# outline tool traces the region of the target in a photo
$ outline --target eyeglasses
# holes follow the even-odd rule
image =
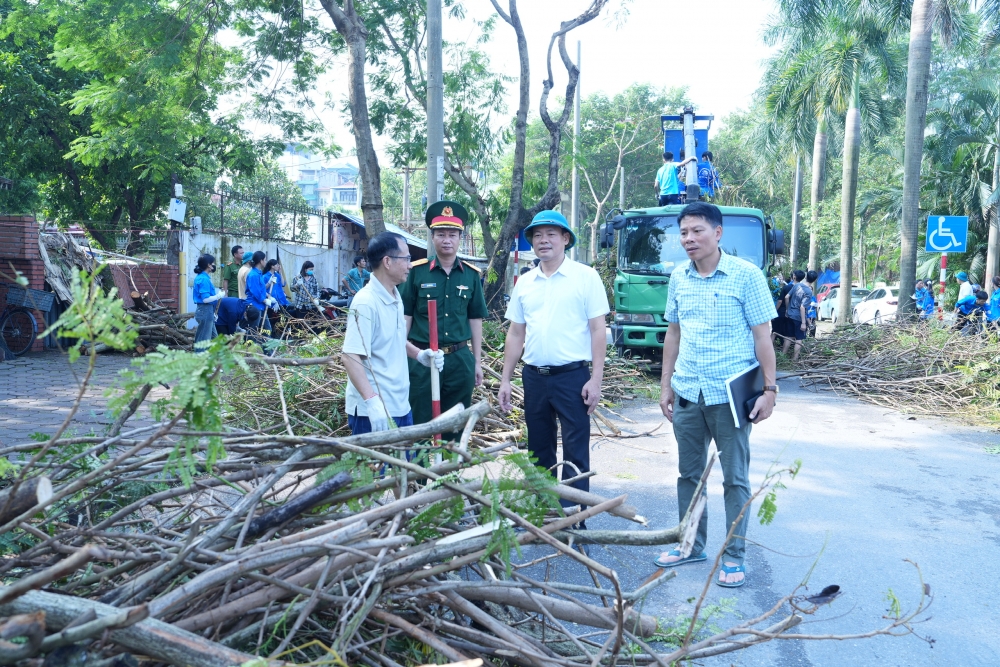
[[[410,261],[412,257],[411,255],[408,255],[404,256],[385,256],[394,259],[404,259],[408,261]]]

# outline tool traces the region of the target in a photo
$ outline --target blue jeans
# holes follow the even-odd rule
[[[348,415],[348,424],[351,429],[353,435],[357,435],[372,432],[371,424],[368,416],[358,415]],[[400,417],[391,417],[397,427],[409,426],[413,425],[413,415],[412,410],[404,416]],[[417,455],[417,451],[406,450],[406,461],[413,461]],[[386,465],[382,465],[380,472],[380,477],[384,477],[386,473]]]
[[[371,424],[369,418],[363,415],[348,415],[348,424],[351,429],[352,435],[364,434],[372,432]],[[413,425],[413,415],[412,410],[402,417],[391,417],[397,427],[409,426]]]
[[[196,351],[199,351],[205,347],[205,344],[215,338],[217,334],[215,324],[215,303],[201,303],[196,305],[195,319],[198,324],[194,345]]]

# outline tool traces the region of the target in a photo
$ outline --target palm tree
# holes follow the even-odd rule
[[[915,283],[920,216],[919,198],[920,192],[920,171],[922,163],[933,31],[936,25],[943,41],[948,45],[967,33],[967,21],[962,12],[968,5],[967,0],[913,0],[910,16],[910,32],[907,75],[904,149],[903,200],[901,225],[900,292],[899,313],[913,312],[915,307],[911,294],[912,287]],[[989,2],[984,4],[996,7],[996,3]],[[898,8],[901,3],[891,3]]]
[[[821,93],[823,83],[812,69],[818,55],[814,47],[803,40],[796,40],[771,61],[765,74],[764,95],[768,122],[785,127],[785,134],[789,136],[795,149],[797,166],[796,181],[801,188],[800,156],[806,153],[800,146],[804,134],[811,130],[813,137],[810,205],[814,230],[818,223],[825,186],[825,171],[828,142],[827,130],[829,109],[824,107],[825,98]],[[818,245],[818,234],[813,230],[810,234],[808,268],[814,269],[817,263]],[[793,228],[792,246],[794,255],[793,266],[798,258],[798,230]],[[796,190],[796,199],[801,202],[801,192]]]
[[[807,35],[794,34],[786,51],[771,64],[785,67],[769,76],[768,107],[778,119],[802,118],[810,106],[816,118],[813,158],[812,210],[814,226],[820,216],[827,148],[827,131],[830,115],[845,115],[841,222],[841,274],[843,283],[850,284],[853,273],[854,218],[857,195],[858,170],[863,119],[868,127],[868,134],[884,127],[886,119],[881,98],[887,84],[900,76],[901,70],[892,49],[893,26],[876,13],[869,11],[866,3],[826,3],[807,3],[812,13]],[[818,238],[814,232],[810,240],[809,269],[815,269],[818,264]],[[850,312],[850,290],[842,290],[841,312]],[[866,103],[862,105],[863,91],[865,87],[875,89],[866,95]]]

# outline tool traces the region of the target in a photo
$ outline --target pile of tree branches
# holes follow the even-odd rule
[[[443,659],[459,661],[475,656],[501,658],[521,665],[667,664],[684,657],[709,656],[792,635],[787,632],[825,601],[807,601],[794,591],[765,613],[709,637],[693,622],[679,645],[656,648],[649,642],[662,641],[662,621],[639,610],[649,592],[674,576],[661,570],[634,591],[624,590],[615,571],[591,557],[579,544],[645,545],[678,543],[687,552],[705,503],[696,503],[679,525],[659,530],[576,530],[584,522],[604,513],[627,521],[643,521],[624,496],[604,498],[558,482],[506,443],[484,451],[467,448],[473,426],[491,411],[486,403],[454,409],[432,423],[344,438],[238,431],[195,431],[182,415],[110,437],[65,437],[8,447],[0,454],[24,457],[0,501],[3,560],[0,571],[7,585],[0,588],[0,637],[22,642],[0,641],[0,665],[66,650],[82,654],[81,660],[125,659],[122,655],[196,667],[336,661],[389,667]],[[545,575],[556,558],[572,560],[591,574],[593,585],[572,584]],[[427,455],[434,432],[462,431],[461,441],[442,447],[449,455],[433,466]],[[898,615],[872,635],[908,630],[914,614]],[[545,550],[531,561],[515,558],[529,543]]]
[[[734,651],[775,639],[845,639],[908,633],[931,599],[925,586],[912,613],[894,604],[882,626],[856,636],[796,634],[790,630],[837,596],[836,586],[809,598],[798,587],[761,614],[718,632],[708,629],[701,610],[724,551],[720,550],[689,619],[676,627],[641,610],[648,593],[674,576],[659,570],[631,592],[585,545],[641,546],[678,544],[682,556],[690,552],[707,497],[699,491],[680,524],[652,530],[624,495],[609,499],[570,486],[592,471],[559,483],[510,441],[482,448],[472,444],[475,427],[492,414],[488,402],[452,409],[431,423],[348,437],[297,433],[286,398],[282,369],[329,365],[329,358],[269,357],[220,337],[199,353],[160,347],[123,374],[109,407],[118,416],[109,434],[78,437],[68,431],[95,368],[94,341],[129,350],[137,337],[121,306],[86,277],[73,276],[74,302],[60,317],[60,333],[78,342],[68,350],[73,361],[88,343],[89,364],[75,405],[53,436],[0,448],[0,665],[86,664],[123,667],[139,659],[188,667],[218,667],[329,663],[390,667],[479,657],[534,667],[668,663]],[[275,377],[280,418],[275,427],[227,425],[226,384],[239,376],[268,377]],[[764,519],[774,519],[773,492],[783,475],[795,475],[799,466],[770,473],[742,511],[761,498]],[[643,525],[634,529],[582,530],[584,522],[603,515]],[[552,567],[556,560],[571,561],[591,578],[586,586],[559,579],[574,568]],[[127,428],[128,420],[149,399],[152,423]],[[441,442],[435,433],[461,433],[455,441]],[[698,489],[704,488],[713,464],[709,462]]]
[[[227,378],[222,386],[229,411],[227,423],[248,428],[271,430],[284,428],[281,406],[284,401],[291,426],[300,434],[347,435],[346,416],[342,412],[347,375],[340,358],[343,341],[343,327],[338,321],[317,322],[310,320],[283,319],[280,339],[263,343],[277,358],[266,373],[250,373]],[[611,356],[605,366],[602,403],[593,416],[595,435],[615,437],[621,433],[610,417],[613,406],[624,400],[634,399],[651,381],[633,361]],[[471,438],[473,446],[488,447],[507,441],[517,441],[523,438],[523,393],[518,370],[512,387],[515,410],[509,415],[496,410],[479,421]],[[474,389],[472,401],[494,403],[502,373],[504,325],[487,321],[482,360],[483,383]],[[247,349],[261,349],[251,343]]]
[[[995,369],[1000,357],[1000,342],[994,334],[967,334],[935,322],[894,322],[877,326],[863,325],[841,328],[805,347],[799,360],[797,372],[804,386],[830,389],[848,394],[868,402],[909,413],[935,415],[960,416],[990,423],[1000,420],[997,400],[1000,395]]]

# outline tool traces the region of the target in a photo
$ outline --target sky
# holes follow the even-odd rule
[[[581,92],[585,96],[601,91],[612,96],[634,83],[649,82],[661,87],[686,86],[699,114],[714,114],[713,135],[726,115],[749,106],[762,74],[763,62],[772,51],[761,43],[761,30],[776,4],[772,0],[630,0],[623,7],[623,0],[612,0],[603,15],[568,34],[567,48],[575,58],[577,40],[581,42]],[[544,75],[548,40],[561,22],[577,15],[589,5],[589,0],[521,0],[519,8],[528,43],[531,72],[531,113],[535,116]],[[494,67],[516,75],[519,66],[513,28],[498,19],[492,41],[483,47],[490,54]],[[323,121],[347,156],[355,151],[353,138],[347,128],[348,119],[329,108],[322,113]],[[447,42],[474,42],[480,33],[472,21],[444,17],[443,36]],[[338,62],[331,67],[321,92],[337,100],[346,98],[346,65]],[[484,19],[495,13],[489,0],[465,0],[469,19]],[[555,93],[565,89],[566,76],[558,54],[554,53]],[[517,82],[511,84],[509,111],[513,116],[516,102]],[[376,136],[376,149],[381,153],[386,140]],[[500,0],[501,7],[506,7],[506,0]]]

